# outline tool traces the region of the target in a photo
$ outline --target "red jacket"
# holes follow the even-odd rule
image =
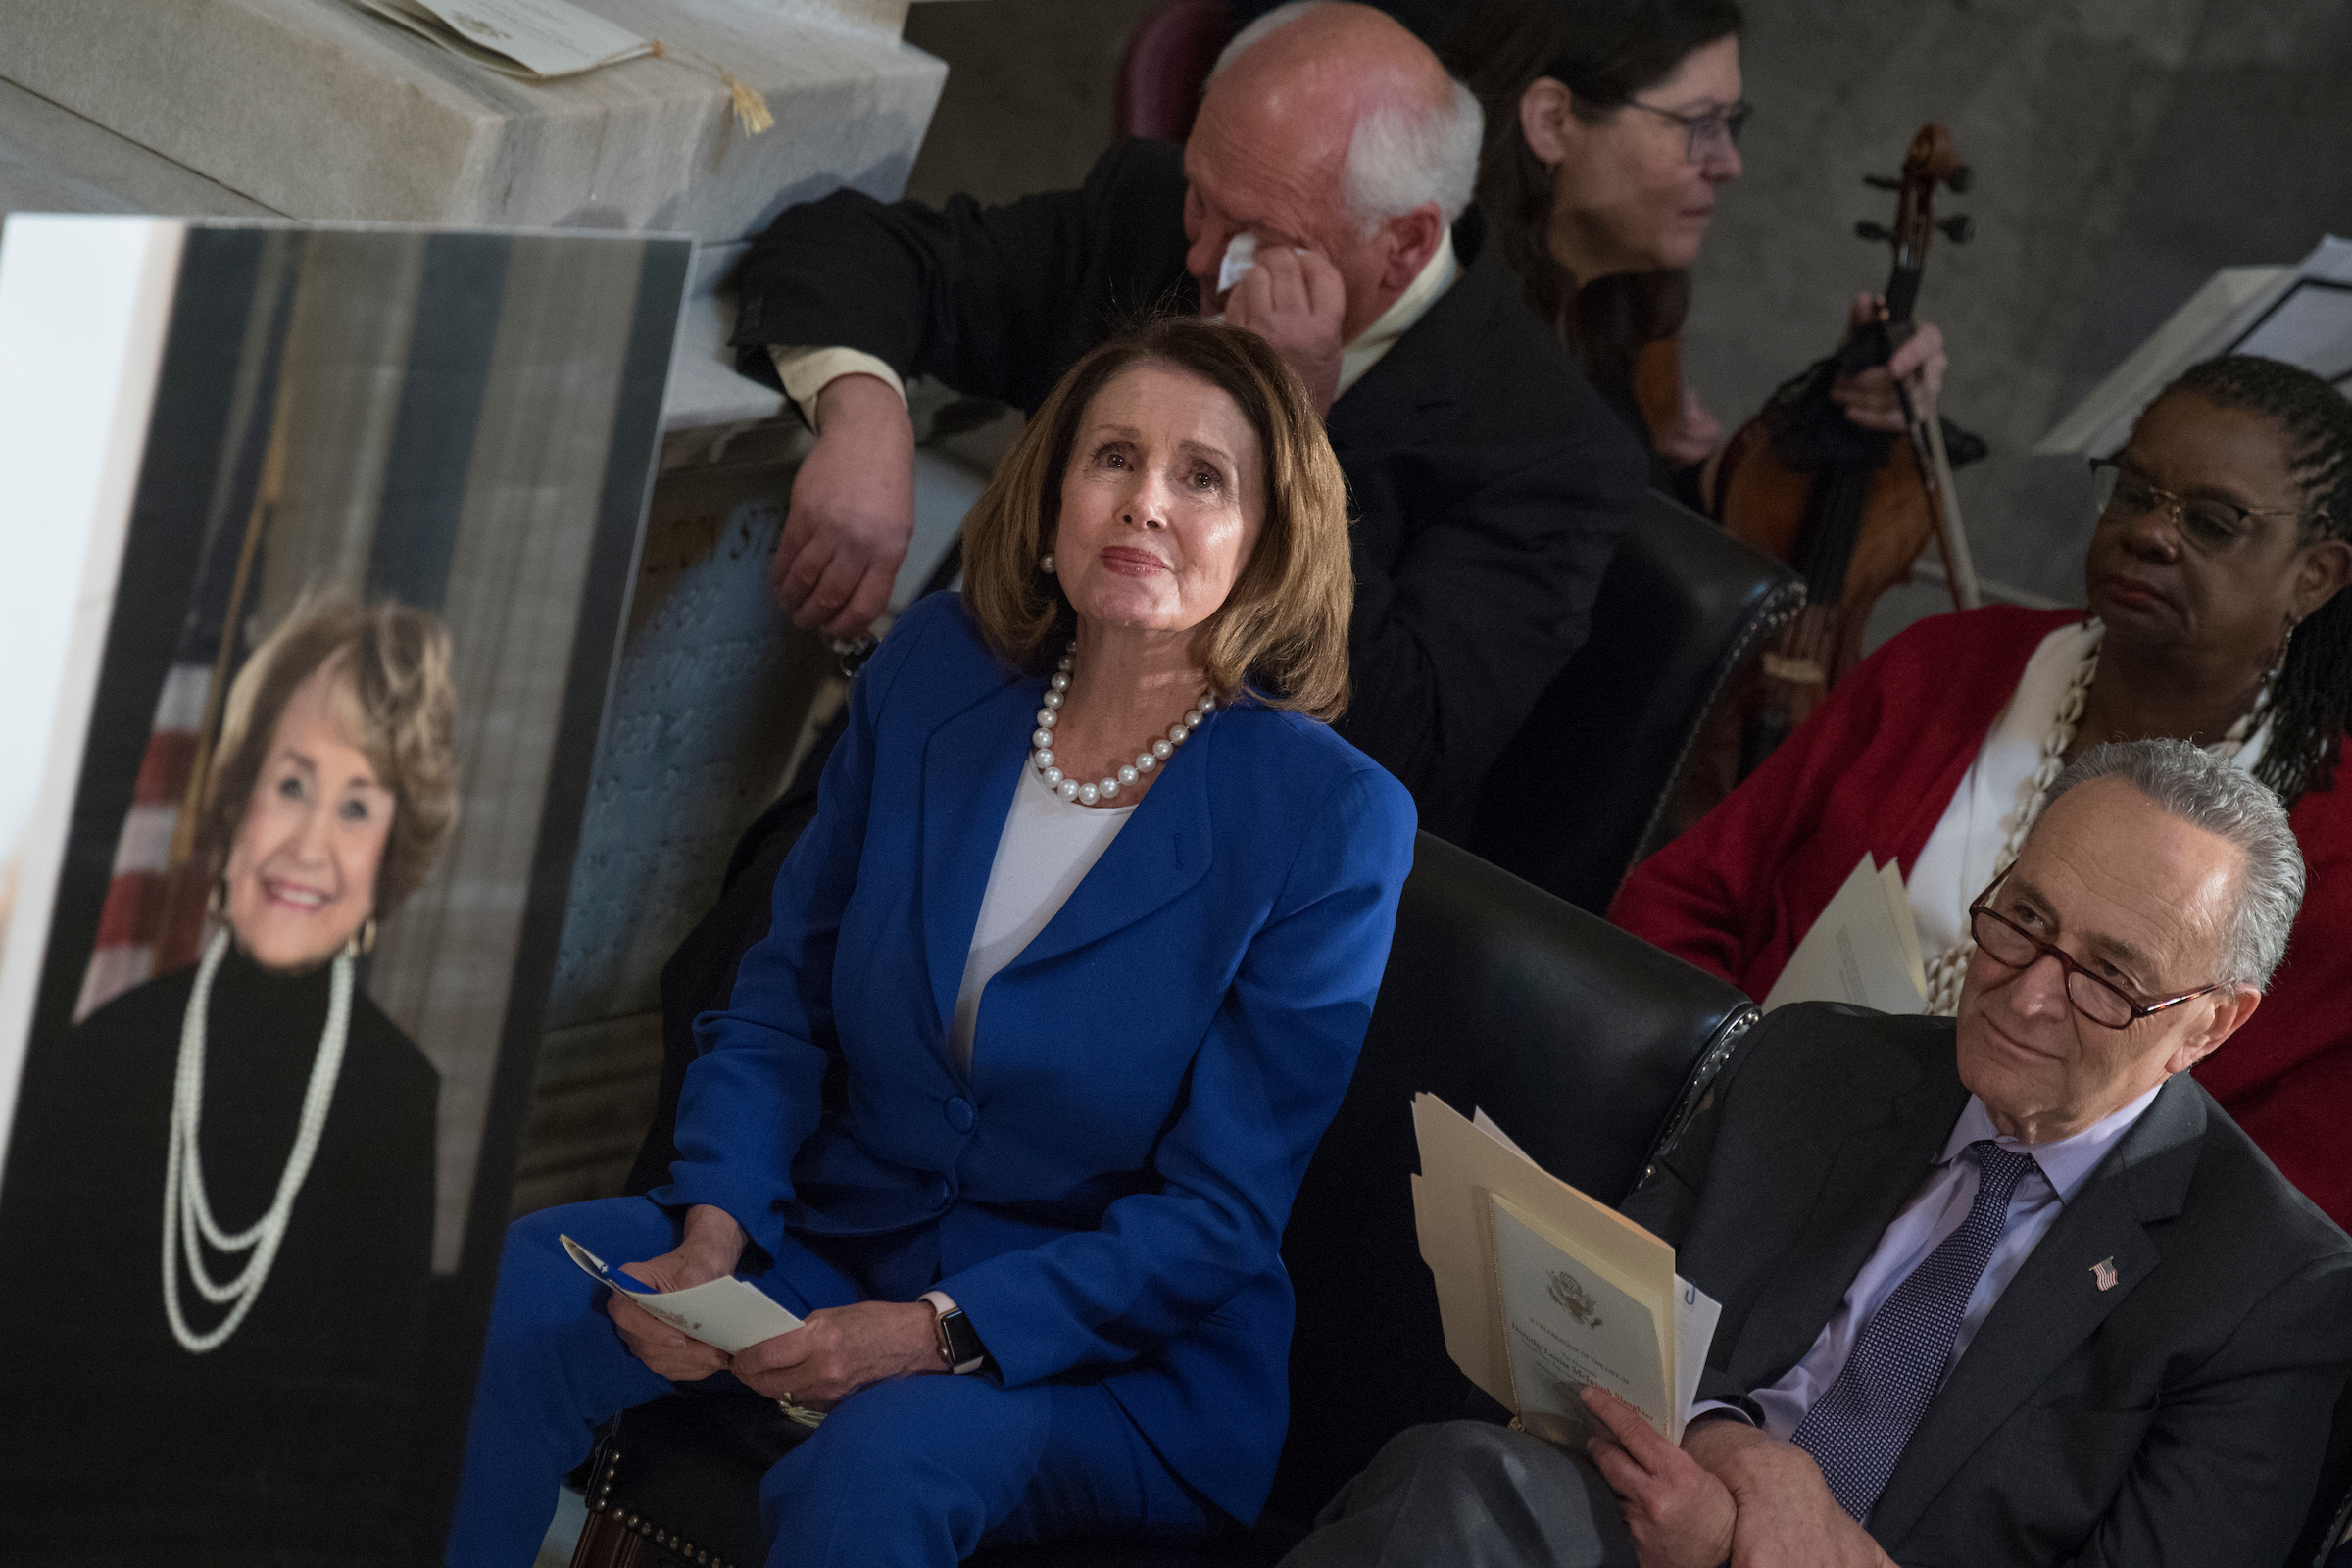
[[[1763,999],[1798,942],[1864,854],[1894,857],[1906,877],[2042,638],[2082,612],[1992,607],[1917,622],[1862,663],[1755,773],[1699,823],[1633,871],[1609,911],[1615,923]],[[2306,897],[2283,963],[2254,1016],[2194,1073],[2290,1179],[2346,1228],[2352,1228],[2352,787],[2306,794],[2290,816],[2309,867]]]

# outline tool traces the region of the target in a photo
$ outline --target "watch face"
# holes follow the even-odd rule
[[[985,1357],[985,1348],[965,1313],[959,1309],[941,1316],[940,1325],[949,1347],[951,1365],[959,1368]]]

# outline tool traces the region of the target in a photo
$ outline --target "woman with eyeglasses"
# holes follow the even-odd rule
[[[1719,188],[1742,172],[1738,140],[1751,111],[1743,98],[1738,44],[1743,17],[1736,0],[1482,0],[1449,38],[1446,62],[1480,99],[1486,117],[1477,200],[1535,312],[1553,326],[1595,386],[1652,450],[1658,483],[1702,506],[1702,469],[1722,447],[1727,431],[1680,378],[1678,358],[1657,354],[1679,334],[1690,304],[1690,273],[1711,221]],[[1838,382],[1832,393],[1858,424],[1894,433],[1905,428],[1894,379],[1909,379],[1932,399],[1940,386],[1946,361],[1939,330],[1923,323],[1886,366]],[[1873,318],[1876,303],[1865,295],[1852,305],[1853,324]]]
[[[2340,1224],[2352,1225],[2352,790],[2337,780],[2352,689],[2352,404],[2321,378],[2274,360],[2230,356],[2193,367],[2145,409],[2121,452],[2097,464],[2099,510],[2084,567],[2088,612],[1993,607],[1922,620],[1865,661],[1759,769],[1693,828],[1637,868],[1616,897],[1613,921],[1764,999],[1798,943],[1865,854],[1900,866],[1928,967],[1928,1012],[1951,1013],[1973,946],[2014,942],[1977,917],[1976,903],[2013,859],[2057,773],[2094,744],[2152,737],[2193,740],[2272,787],[2289,807],[2310,880],[2287,958],[2254,1017],[2196,1074],[2287,1175]],[[2120,993],[2123,1008],[2079,979],[2069,993],[2094,1025],[2132,1027],[2135,1011],[2169,999]],[[2085,955],[2083,976],[2114,981]]]

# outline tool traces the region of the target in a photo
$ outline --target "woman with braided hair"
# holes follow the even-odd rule
[[[1993,607],[1922,620],[1868,659],[1755,774],[1697,825],[1633,872],[1610,910],[1616,923],[1764,999],[1811,925],[1865,854],[1899,864],[1930,969],[1929,1011],[1950,1012],[1967,958],[1968,906],[2014,856],[2056,773],[2093,744],[2149,737],[2195,739],[2270,786],[2288,804],[2310,880],[2287,958],[2254,1017],[2196,1074],[2279,1166],[2340,1224],[2352,1225],[2352,1147],[2340,1130],[2352,1102],[2352,948],[2339,935],[2352,920],[2352,787],[2340,783],[2345,729],[2352,708],[2352,405],[2321,378],[2275,361],[2243,356],[2211,360],[2184,372],[2144,411],[2122,451],[2095,464],[2100,510],[2084,566],[2088,612]]]

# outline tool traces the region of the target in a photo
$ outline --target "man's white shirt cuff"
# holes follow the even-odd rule
[[[817,400],[824,386],[845,374],[868,374],[886,382],[905,402],[906,390],[902,378],[888,364],[871,355],[844,347],[774,346],[768,350],[787,396],[795,402],[812,431],[818,430]]]

